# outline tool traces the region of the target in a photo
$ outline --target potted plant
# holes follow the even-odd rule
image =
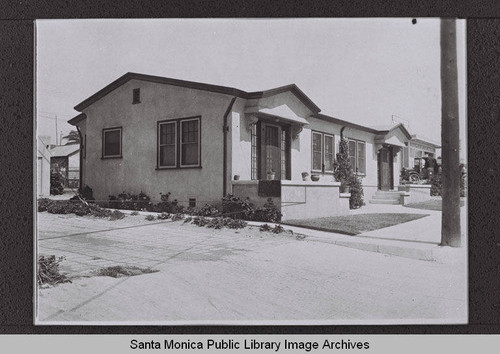
[[[307,181],[307,176],[308,178],[309,174],[308,172],[302,172],[302,179],[303,181]]]
[[[311,180],[314,181],[319,181],[320,177],[320,176],[316,174],[312,174],[311,176]]]
[[[275,178],[275,172],[274,170],[270,170],[268,171],[267,172],[267,180],[274,180]]]

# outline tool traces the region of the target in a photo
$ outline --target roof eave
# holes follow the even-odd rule
[[[86,119],[86,115],[83,113],[81,113],[68,121],[68,123],[74,126],[75,126],[82,121]]]
[[[374,134],[378,134],[381,132],[380,131],[364,126],[354,123],[349,122],[341,119],[329,116],[322,114],[316,114],[312,116],[312,117],[328,121],[331,121],[337,124],[357,129]]]

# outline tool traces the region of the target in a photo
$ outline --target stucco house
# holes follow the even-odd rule
[[[62,182],[64,187],[79,188],[80,152],[80,144],[70,144],[66,145],[55,146],[51,148],[51,169],[59,172],[62,177]]]
[[[344,214],[348,211],[348,195],[340,193],[340,183],[333,180],[333,164],[342,134],[349,140],[351,164],[362,179],[366,201],[370,200],[380,191],[397,193],[401,163],[401,150],[407,146],[412,137],[402,124],[382,129],[366,127],[320,113],[321,109],[294,84],[257,92],[248,92],[233,88],[134,73],[127,73],[74,107],[81,113],[68,122],[77,127],[81,137],[81,186],[87,185],[92,188],[96,199],[104,200],[123,191],[137,193],[142,191],[155,200],[159,200],[160,194],[170,192],[172,197],[187,205],[201,206],[207,203],[215,203],[228,193],[250,198],[255,205],[263,204],[269,197],[280,207],[285,219],[304,218]],[[320,175],[319,181],[303,181],[302,172]],[[272,177],[276,182],[267,182]]]

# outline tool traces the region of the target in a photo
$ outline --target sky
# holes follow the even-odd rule
[[[425,136],[437,142],[441,142],[440,32],[439,19],[419,19],[414,25],[411,18],[395,19],[225,19],[41,20],[36,22],[36,114],[38,135],[50,135],[54,144],[56,131],[55,124],[57,115],[58,133],[65,135],[73,128],[65,122],[78,114],[73,107],[127,72],[134,72],[232,87],[248,91],[258,91],[295,83],[325,114],[366,126],[390,125],[393,119],[405,123],[411,132]],[[465,34],[465,21],[457,21],[457,33],[461,143],[462,157],[465,152],[466,91]]]

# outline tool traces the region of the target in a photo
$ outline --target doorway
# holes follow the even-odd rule
[[[260,122],[260,156],[259,171],[260,179],[267,179],[268,172],[274,172],[274,180],[289,179],[289,152],[290,148],[289,137],[289,131],[288,127],[264,122]]]
[[[388,191],[393,189],[393,156],[391,147],[384,147],[379,150],[378,159],[378,163],[379,189],[383,191]]]

